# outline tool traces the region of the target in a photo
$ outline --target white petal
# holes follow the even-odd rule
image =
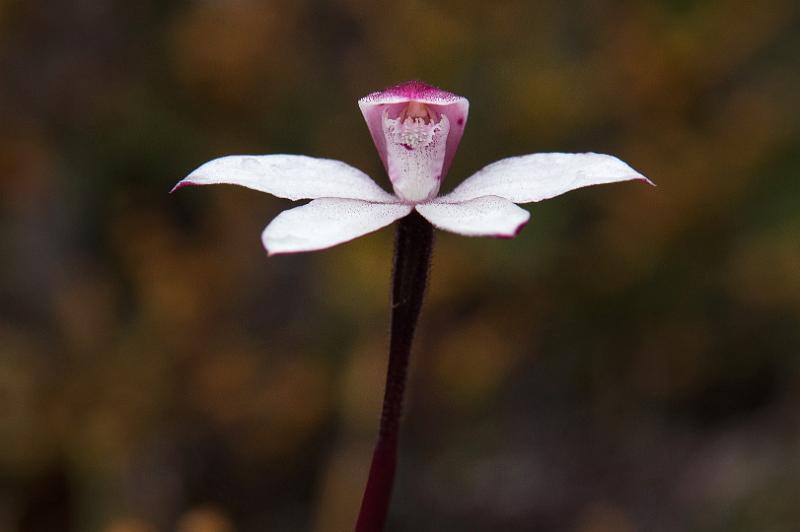
[[[409,205],[376,203],[352,199],[322,198],[313,201],[305,205],[282,212],[268,225],[262,234],[262,242],[270,255],[310,251],[328,248],[351,240],[386,226],[410,213],[413,207]]]
[[[437,201],[416,206],[416,210],[438,228],[448,231],[468,236],[490,236],[500,238],[511,238],[517,235],[527,222],[530,216],[528,212],[506,199],[495,196],[486,196],[459,203],[446,203]]]
[[[325,197],[357,199],[380,202],[394,202],[396,198],[382,189],[365,173],[341,161],[297,155],[276,154],[256,156],[227,156],[212,160],[202,165],[174,187],[173,191],[187,185],[228,184],[236,184],[291,200],[320,198]]]
[[[652,185],[653,183],[625,163],[613,156],[593,153],[574,154],[562,153],[540,153],[503,159],[487,166],[468,178],[451,192],[440,199],[447,201],[462,201],[489,195],[501,196],[516,203],[524,203],[544,200],[580,187],[630,180],[642,180]]]

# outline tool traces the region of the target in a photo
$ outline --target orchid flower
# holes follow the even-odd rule
[[[189,185],[235,184],[292,200],[311,199],[308,204],[282,212],[262,232],[262,243],[270,255],[312,251],[332,247],[380,229],[416,211],[437,228],[462,235],[513,238],[529,220],[529,213],[516,205],[548,199],[574,189],[592,185],[631,180],[651,181],[614,156],[592,153],[539,153],[507,158],[490,164],[465,180],[449,194],[438,196],[440,186],[450,167],[466,126],[469,104],[467,99],[420,82],[412,81],[367,95],[358,102],[395,194],[388,193],[363,172],[341,161],[296,155],[225,156],[205,163],[177,184],[173,190]]]
[[[481,169],[448,194],[438,196],[441,184],[449,169],[467,123],[468,99],[413,80],[359,99],[359,105],[395,193],[388,193],[361,171],[340,161],[296,155],[229,156],[206,162],[174,187],[223,183],[236,184],[292,200],[311,199],[310,203],[280,213],[263,231],[262,242],[270,255],[318,250],[339,244],[380,229],[398,220],[392,287],[392,314],[387,379],[379,432],[355,532],[380,532],[385,526],[396,465],[399,426],[409,355],[427,283],[433,239],[433,227],[468,236],[514,237],[529,220],[529,213],[516,205],[547,199],[583,186],[631,180],[650,181],[614,156],[598,154],[540,153],[502,159]]]

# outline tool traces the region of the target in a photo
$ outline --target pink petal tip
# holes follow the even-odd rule
[[[176,191],[187,186],[194,185],[196,185],[196,183],[187,180],[183,180],[179,182],[168,192],[171,194]]]
[[[509,240],[514,238],[520,234],[520,233],[530,220],[528,219],[521,223],[517,226],[513,233],[509,234],[495,234],[494,237],[498,239]]]
[[[657,187],[657,185],[652,181],[648,178],[644,176],[640,175],[636,178],[636,179],[650,185],[650,186]]]

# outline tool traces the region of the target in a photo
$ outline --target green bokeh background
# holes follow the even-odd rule
[[[366,93],[408,79],[421,79],[470,98],[470,121],[444,190],[495,159],[538,151],[598,151],[617,155],[656,181],[657,189],[630,183],[580,190],[531,207],[531,224],[512,242],[438,234],[431,283],[415,350],[390,531],[791,532],[800,524],[800,46],[800,8],[792,0],[698,2],[516,1],[185,1],[2,0],[0,12],[0,531],[156,532],[344,531],[352,528],[375,436],[386,361],[391,229],[327,251],[266,259],[259,232],[289,202],[232,186],[166,192],[199,163],[227,153],[298,153],[345,160],[389,187],[355,102]]]

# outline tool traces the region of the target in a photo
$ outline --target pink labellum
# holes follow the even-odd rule
[[[432,199],[438,192],[441,182],[449,169],[466,125],[469,105],[467,99],[417,81],[411,81],[370,94],[359,101],[359,106],[366,121],[373,140],[396,193],[404,202],[417,203]]]

